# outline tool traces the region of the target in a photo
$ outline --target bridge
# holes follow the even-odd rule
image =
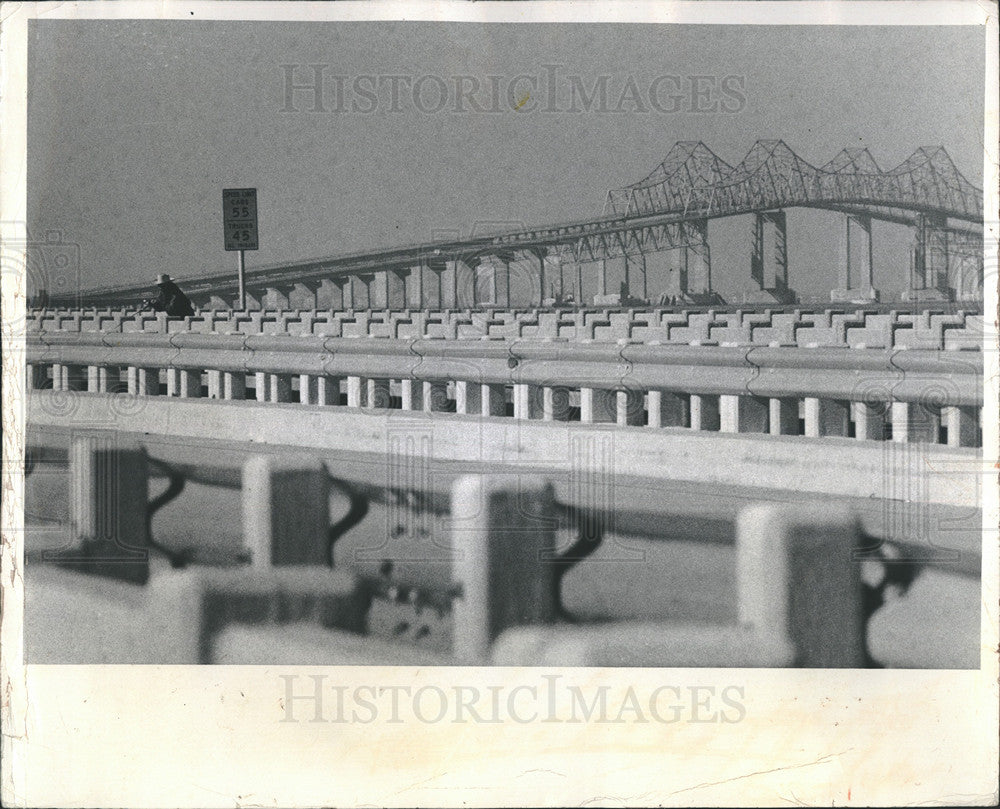
[[[604,216],[581,221],[435,241],[363,253],[289,262],[248,271],[249,308],[335,309],[512,306],[512,274],[530,293],[519,305],[541,305],[572,300],[577,304],[647,303],[668,300],[691,304],[723,302],[713,287],[708,222],[717,218],[751,215],[751,252],[746,266],[756,289],[744,303],[787,304],[797,300],[788,278],[786,209],[802,207],[832,211],[841,217],[846,247],[844,261],[830,290],[831,302],[876,302],[872,263],[872,220],[906,225],[914,231],[905,301],[981,301],[983,276],[982,193],[959,172],[943,147],[919,148],[899,166],[883,172],[867,149],[845,149],[818,169],[799,157],[782,141],[757,141],[740,163],[732,167],[700,142],[679,142],[671,148],[663,162],[643,180],[608,193]],[[185,290],[201,308],[233,308],[238,283],[231,273],[184,278]],[[110,305],[134,303],[150,289],[147,283],[98,288],[51,299],[55,305]],[[609,287],[609,279],[621,279],[616,288]]]
[[[845,151],[821,168],[811,167],[780,142],[761,142],[734,168],[699,143],[679,143],[648,178],[609,194],[607,215],[595,220],[258,269],[250,273],[251,308],[234,310],[235,278],[212,276],[185,284],[200,306],[192,318],[133,311],[141,286],[91,290],[79,304],[30,309],[26,325],[28,657],[32,662],[461,663],[465,664],[977,667],[984,432],[983,347],[992,335],[982,312],[982,199],[941,150],[919,150],[899,167],[883,173],[865,151]],[[830,305],[797,305],[787,284],[785,209],[800,206],[834,211],[852,242]],[[712,289],[707,221],[737,214],[753,216],[750,270],[759,287],[753,301],[727,306]],[[909,301],[885,304],[871,285],[871,220],[910,225],[914,234]],[[509,285],[517,267],[535,284],[530,305],[512,303]],[[617,297],[607,291],[607,279],[623,269],[627,284]],[[158,642],[163,625],[171,626],[171,645]]]

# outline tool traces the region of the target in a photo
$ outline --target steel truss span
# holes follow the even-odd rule
[[[937,299],[967,298],[969,290],[947,288],[957,262],[965,262],[958,275],[982,277],[983,192],[960,173],[943,147],[920,147],[894,169],[882,170],[867,149],[845,149],[819,168],[804,160],[781,140],[758,140],[736,166],[727,163],[701,141],[677,141],[664,159],[646,178],[608,193],[603,216],[585,220],[380,250],[277,264],[249,271],[246,283],[257,289],[291,290],[296,284],[340,283],[356,278],[367,286],[374,274],[402,276],[422,267],[439,275],[456,262],[469,267],[509,262],[517,256],[533,257],[543,280],[549,265],[589,264],[625,257],[642,257],[679,249],[697,263],[698,288],[689,290],[686,275],[677,292],[711,293],[709,246],[706,227],[709,219],[751,214],[778,233],[779,247],[785,243],[783,209],[802,206],[846,214],[848,225],[865,229],[870,243],[872,218],[914,227],[914,248],[910,266],[912,300],[927,298],[927,289],[942,293]],[[72,297],[53,296],[51,303],[66,305],[104,305],[133,301],[149,284],[133,284],[87,290]],[[236,285],[231,273],[185,277],[186,288],[208,301],[212,295],[230,296]],[[775,281],[760,286],[781,292],[787,285],[787,259],[779,248]],[[860,272],[848,269],[839,286],[870,288],[869,265]]]

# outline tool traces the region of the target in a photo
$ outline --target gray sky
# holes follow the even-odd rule
[[[235,256],[222,250],[221,189],[257,186],[261,249],[247,255],[248,266],[418,242],[445,230],[468,234],[480,222],[543,224],[602,214],[607,190],[645,177],[677,140],[701,140],[734,165],[758,138],[781,138],[814,165],[821,165],[846,146],[867,146],[884,169],[900,163],[919,145],[944,145],[968,180],[982,187],[983,36],[974,28],[868,28],[380,23],[255,23],[127,21],[34,21],[29,34],[28,229],[34,239],[54,230],[80,248],[82,286],[136,282],[165,271],[180,276],[235,268]],[[836,215],[805,211],[788,214],[791,286],[808,295],[834,287],[842,222]],[[725,295],[748,287],[747,218],[711,223],[714,282]],[[421,113],[405,85],[393,112],[388,81],[360,86],[377,92],[375,112],[337,111],[337,76],[347,76],[343,105],[370,106],[350,85],[360,75],[440,76],[450,96],[436,113],[438,80],[424,79]],[[909,235],[903,227],[876,226],[876,285],[895,293],[904,283]],[[609,76],[607,111],[567,111],[573,75],[588,91],[600,76]],[[312,79],[310,64],[323,64],[325,112],[312,112],[312,92],[298,91],[289,112],[284,84],[289,63],[299,84]],[[492,107],[491,80],[500,82],[500,113],[455,111],[455,76],[471,76],[482,88],[472,96],[482,109]],[[715,93],[697,103],[737,111],[693,112],[693,75]],[[627,100],[611,112],[633,76],[644,112]],[[658,86],[660,112],[650,106],[649,86],[664,75]],[[509,82],[522,73],[538,78],[537,88]],[[557,75],[555,101],[547,92],[547,70]],[[728,76],[735,92],[723,93],[720,83]]]

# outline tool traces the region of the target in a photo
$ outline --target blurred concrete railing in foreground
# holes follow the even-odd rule
[[[600,546],[606,515],[560,504],[550,483],[540,477],[471,475],[456,480],[448,503],[428,492],[403,492],[341,480],[316,459],[303,455],[253,456],[240,467],[186,466],[154,459],[141,444],[105,436],[77,437],[69,451],[71,528],[63,548],[26,552],[26,649],[33,663],[458,664],[632,666],[765,666],[856,667],[870,665],[865,623],[881,602],[887,582],[908,586],[920,569],[904,560],[921,550],[895,542],[895,562],[880,541],[865,536],[854,513],[822,503],[753,505],[740,513],[735,532],[736,616],[732,623],[664,619],[589,624],[573,622],[560,602],[562,576]],[[381,499],[448,514],[452,566],[451,587],[433,589],[334,567],[334,545],[341,536],[364,519],[370,502]],[[242,491],[244,544],[240,553],[209,566],[194,553],[186,557],[163,547],[150,534],[151,515],[180,493],[188,480]],[[617,525],[660,539],[669,514],[652,522],[616,513]],[[977,582],[980,561],[966,556],[931,561]],[[349,496],[349,512],[334,522],[329,505],[333,488]],[[883,583],[876,587],[862,582],[862,563],[883,568]],[[152,474],[169,480],[167,491],[150,501],[148,480]],[[556,532],[569,528],[578,536],[568,550],[556,549]],[[379,629],[376,612],[389,608],[404,616]],[[695,542],[719,543],[712,531],[685,538]],[[431,631],[445,636],[431,647],[420,640]],[[174,567],[149,562],[159,554],[169,556]],[[422,628],[404,642],[411,621]]]

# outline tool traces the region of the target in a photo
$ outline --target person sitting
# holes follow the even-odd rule
[[[157,276],[156,285],[159,289],[158,297],[146,301],[147,305],[155,311],[162,311],[172,317],[194,316],[194,310],[191,302],[167,274],[161,274]]]

